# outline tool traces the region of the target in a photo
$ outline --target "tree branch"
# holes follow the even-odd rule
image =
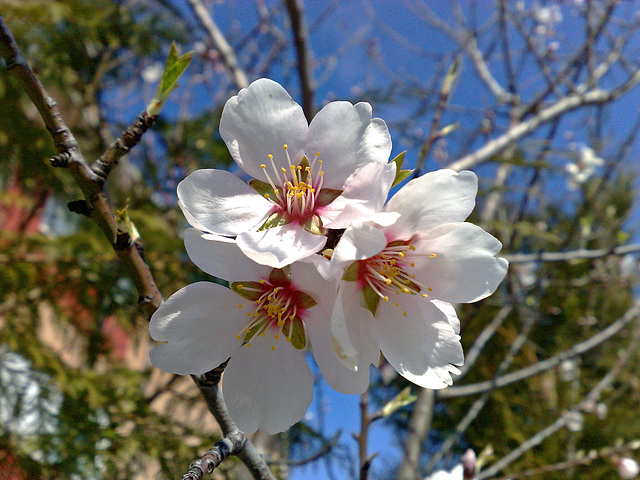
[[[238,90],[247,87],[249,83],[246,75],[242,68],[240,67],[233,49],[229,44],[209,13],[200,0],[188,0],[193,12],[203,29],[207,32],[215,47],[221,55],[221,59],[224,66],[227,71],[232,82]]]
[[[315,87],[312,72],[312,65],[311,50],[309,46],[309,34],[305,19],[304,3],[300,0],[285,0],[285,2],[291,23],[295,46],[298,60],[297,64],[298,74],[300,80],[302,95],[302,108],[309,123],[313,117],[315,112],[314,101],[314,93]]]
[[[51,160],[52,166],[66,168],[72,176],[84,195],[85,200],[72,203],[97,224],[109,241],[118,257],[133,280],[139,295],[139,303],[149,317],[155,311],[162,301],[162,297],[155,283],[151,272],[142,255],[142,245],[140,241],[133,242],[128,233],[119,229],[114,213],[104,192],[104,178],[92,170],[84,159],[77,141],[62,118],[56,102],[50,97],[22,55],[2,16],[0,16],[0,56],[4,58],[9,74],[18,80],[31,100],[38,110],[53,140],[57,154]]]

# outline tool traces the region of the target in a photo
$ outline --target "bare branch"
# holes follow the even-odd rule
[[[438,392],[438,398],[449,398],[479,394],[517,382],[541,373],[557,366],[563,361],[580,355],[600,345],[618,333],[640,314],[640,301],[632,307],[621,317],[609,326],[589,339],[576,344],[571,348],[546,360],[541,361],[522,369],[491,380],[470,385],[458,386],[450,387]]]
[[[300,0],[286,0],[285,3],[289,14],[294,40],[298,60],[297,64],[302,94],[302,105],[307,121],[311,121],[315,112],[314,101],[314,92],[315,88],[312,71],[312,57],[311,50],[309,46],[309,34],[305,18],[304,3]]]
[[[200,0],[188,0],[196,17],[203,29],[207,32],[215,47],[219,52],[221,56],[222,62],[229,75],[230,79],[237,89],[241,89],[248,86],[248,80],[246,75],[239,65],[234,50],[229,44],[209,13]]]
[[[640,252],[640,244],[633,244],[606,249],[597,249],[593,250],[581,249],[573,251],[561,252],[544,252],[528,254],[521,254],[503,255],[511,263],[553,262],[568,261],[572,261],[582,259],[594,259],[612,255],[624,255],[632,253]]]

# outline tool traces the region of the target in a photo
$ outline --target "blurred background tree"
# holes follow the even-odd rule
[[[385,417],[379,410],[408,385],[383,363],[369,392],[359,399],[363,417],[355,422],[339,414],[340,402],[329,413],[323,400],[354,402],[332,394],[320,379],[310,414],[290,431],[273,438],[253,436],[278,478],[424,478],[433,471],[451,468],[469,446],[481,456],[478,478],[615,479],[615,456],[636,456],[630,443],[640,438],[638,360],[638,212],[635,167],[638,153],[640,57],[639,2],[571,0],[474,2],[362,1],[351,2],[155,0],[0,0],[0,10],[26,57],[54,99],[88,159],[97,159],[150,101],[172,41],[195,53],[193,62],[156,123],[108,179],[107,192],[115,210],[126,211],[143,239],[145,257],[164,296],[206,276],[189,262],[180,239],[186,225],[177,206],[176,183],[197,168],[228,168],[239,174],[217,132],[223,102],[254,79],[267,76],[283,84],[310,116],[329,100],[369,101],[391,129],[395,154],[403,150],[416,175],[435,168],[474,169],[482,185],[473,219],[501,240],[512,267],[500,291],[483,302],[459,308],[467,364],[453,386],[440,392],[413,389],[416,400]],[[139,294],[94,223],[65,206],[82,194],[65,170],[51,168],[48,159],[56,153],[39,117],[17,81],[0,73],[0,428],[0,472],[11,478],[177,478],[220,437],[217,427],[192,381],[153,370],[148,360],[147,318],[135,303]],[[213,477],[244,478],[248,473],[227,460]]]

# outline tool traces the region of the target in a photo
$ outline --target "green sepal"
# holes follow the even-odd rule
[[[263,293],[264,287],[258,282],[251,281],[247,282],[233,282],[230,286],[231,289],[243,297],[251,301],[257,301]],[[252,290],[247,290],[243,287],[250,287]]]
[[[417,396],[411,394],[411,387],[407,386],[382,408],[381,412],[383,417],[386,417],[392,414],[396,411],[403,407],[412,403],[417,399]]]
[[[283,334],[289,339],[291,343],[296,349],[301,350],[306,347],[306,337],[304,325],[301,319],[296,316],[293,320],[287,321],[283,327]]]
[[[280,212],[276,212],[272,213],[257,231],[261,231],[280,226],[288,224],[291,221],[287,217]]]
[[[392,186],[393,187],[397,185],[403,181],[415,171],[413,170],[402,169],[403,164],[406,152],[407,151],[403,151],[388,163],[396,163],[396,174]]]
[[[342,280],[347,281],[357,281],[359,273],[359,264],[356,260],[356,262],[351,263],[346,269],[344,274],[342,278]]]
[[[322,188],[316,198],[316,204],[319,206],[324,206],[328,205],[332,202],[344,192],[341,190],[336,189]]]
[[[249,186],[251,187],[262,196],[266,198],[266,195],[273,199],[277,197],[272,186],[270,184],[257,179],[253,179],[249,182]]]
[[[243,345],[250,342],[252,338],[254,338],[261,330],[262,332],[264,325],[265,327],[265,322],[263,321],[257,323],[250,327],[249,332],[245,334],[244,340],[243,341]]]
[[[302,182],[306,182],[309,172],[308,167],[309,169],[309,163],[308,159],[305,154],[302,159],[299,165],[301,168],[301,172],[300,177]]]
[[[311,233],[317,235],[323,235],[324,231],[322,225],[322,221],[318,215],[314,215],[308,219],[302,224],[301,223],[302,228]]]
[[[304,292],[300,291],[295,291],[292,295],[295,305],[299,308],[306,309],[311,308],[318,303],[309,295]]]
[[[273,268],[269,276],[269,281],[273,284],[277,286],[281,286],[289,283],[289,278],[286,271],[282,269],[277,269]]]
[[[380,297],[369,285],[365,285],[363,289],[361,290],[360,301],[361,306],[367,309],[375,316],[380,299]]]
[[[172,43],[170,49],[161,78],[160,82],[154,95],[146,110],[148,115],[153,116],[158,115],[167,99],[172,92],[177,86],[177,82],[179,78],[184,72],[189,65],[193,56],[193,52],[189,52],[180,56],[179,57],[175,43]]]

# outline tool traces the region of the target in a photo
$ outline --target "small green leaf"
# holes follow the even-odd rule
[[[458,77],[459,73],[459,59],[460,58],[456,57],[453,62],[450,66],[444,79],[441,90],[441,96],[448,97],[452,91],[453,85]]]
[[[280,212],[276,212],[271,214],[263,224],[258,230],[261,231],[280,226],[285,225],[291,221],[284,215]]]
[[[392,187],[396,186],[412,174],[414,170],[403,170],[402,168],[404,161],[406,151],[403,151],[388,163],[396,163],[396,174],[393,182]]]
[[[401,408],[412,403],[416,400],[417,396],[411,394],[411,387],[407,386],[382,408],[382,416],[386,417],[392,414]]]
[[[360,302],[362,307],[366,308],[375,316],[377,309],[379,303],[380,297],[369,285],[365,285],[361,291]]]
[[[313,234],[318,235],[323,235],[324,231],[322,227],[322,221],[318,215],[314,215],[304,222],[301,226],[307,231]]]
[[[302,321],[299,317],[295,317],[292,321],[286,322],[290,325],[289,329],[289,333],[286,337],[290,338],[291,343],[296,349],[301,350],[306,347],[306,337],[304,325]],[[284,328],[283,331],[284,334]]]
[[[140,238],[140,235],[135,225],[129,216],[128,211],[128,207],[126,206],[121,210],[116,211],[116,217],[118,228],[121,231],[129,234],[131,241],[134,242]]]
[[[346,269],[344,274],[342,278],[342,280],[349,281],[357,281],[359,272],[359,263],[356,261],[349,265]]]
[[[396,186],[410,176],[415,171],[412,169],[410,170],[401,170],[396,172],[396,176],[392,185],[392,187]]]
[[[240,295],[245,298],[252,301],[257,301],[264,292],[264,287],[258,282],[250,281],[248,282],[234,282],[229,286],[232,290]]]
[[[158,115],[167,99],[171,93],[177,86],[177,82],[179,78],[184,72],[192,60],[193,52],[189,52],[179,57],[175,43],[172,43],[161,78],[160,82],[152,100],[147,107],[147,114],[151,116]]]
[[[342,190],[323,188],[317,196],[316,204],[320,206],[326,206],[332,202],[343,193]]]

